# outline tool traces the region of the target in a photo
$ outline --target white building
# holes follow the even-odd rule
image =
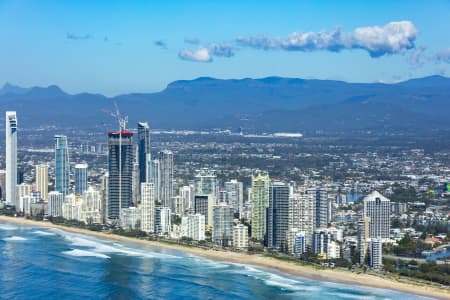
[[[23,201],[21,199],[25,196],[31,195],[32,190],[32,186],[28,184],[24,183],[21,184],[17,185],[16,186],[16,197],[20,198],[18,203],[19,205],[18,209],[21,211],[24,211]]]
[[[120,212],[120,227],[125,230],[133,230],[140,229],[141,215],[141,211],[139,208],[133,207],[129,207],[127,208],[122,208]]]
[[[154,187],[154,183],[150,182],[141,183],[141,207],[140,205],[141,211],[141,230],[148,233],[152,233],[155,232],[155,222],[154,218],[155,214],[155,200]]]
[[[365,197],[363,201],[364,205],[364,217],[370,218],[369,229],[369,238],[377,238],[388,239],[390,231],[390,200],[379,193],[379,192],[375,191]]]
[[[16,196],[17,174],[17,116],[15,111],[6,111],[6,176],[6,202],[7,204],[16,206],[16,211],[19,211],[19,200]]]
[[[63,216],[62,208],[64,203],[65,198],[63,194],[59,192],[55,191],[51,191],[48,195],[48,212],[49,216],[55,217],[59,217]]]
[[[62,206],[62,215],[64,219],[69,220],[73,220],[84,221],[82,218],[82,200],[80,197],[76,197],[75,194],[70,194],[65,196],[65,200]]]
[[[248,247],[248,226],[247,226],[243,224],[238,224],[233,227],[233,246],[234,248],[243,249],[247,249]]]
[[[37,164],[35,170],[35,176],[36,190],[40,192],[42,200],[47,201],[48,199],[48,165],[44,164]]]
[[[184,237],[190,238],[193,240],[200,241],[205,239],[205,216],[200,214],[188,214],[187,216],[183,216],[182,218],[181,225],[181,235]]]
[[[369,236],[369,226],[370,220],[368,217],[364,217],[358,221],[357,226],[357,244],[359,252],[360,257],[359,258],[359,262],[362,264],[366,263],[365,262],[366,257],[367,253]]]
[[[236,180],[237,179],[233,179],[225,183],[226,201],[229,205],[232,205],[235,214],[239,212],[239,216],[243,216],[243,183]]]
[[[90,224],[101,224],[103,219],[102,210],[102,196],[100,192],[96,190],[92,187],[90,187],[85,191],[83,192],[82,199],[82,218],[85,223]]]
[[[299,192],[293,194],[289,199],[289,232],[292,233],[291,237],[288,241],[288,248],[290,253],[293,253],[293,244],[295,237],[296,233],[300,232],[304,232],[306,240],[307,245],[311,245],[312,241],[312,237],[314,229],[314,199],[313,195],[299,191]]]
[[[213,206],[213,219],[212,238],[213,242],[219,245],[224,246],[230,246],[233,238],[233,207],[224,203],[220,203],[220,204]]]
[[[370,264],[371,267],[377,269],[382,267],[382,240],[378,238],[371,238],[369,244]]]
[[[192,185],[186,185],[188,186],[184,186],[180,187],[179,192],[181,198],[183,202],[183,205],[185,212],[189,212],[193,213],[194,211],[194,186]]]
[[[161,235],[167,234],[171,232],[171,212],[170,208],[166,207],[157,207],[155,213],[155,232]]]

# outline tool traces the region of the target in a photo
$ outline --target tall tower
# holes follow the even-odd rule
[[[155,227],[154,229],[155,222],[154,218],[155,214],[155,204],[154,191],[154,187],[153,183],[145,182],[141,184],[141,230],[145,232],[151,233],[155,232]]]
[[[235,215],[237,212],[241,218],[243,215],[243,183],[236,180],[236,178],[224,183],[225,187],[227,202],[228,204],[233,206],[234,211]]]
[[[19,210],[18,200],[16,196],[17,174],[17,116],[15,111],[7,111],[6,114],[6,203],[10,205],[16,205],[16,211]]]
[[[217,180],[216,171],[211,169],[205,168],[201,168],[203,169],[198,170],[196,175],[195,178],[195,194],[198,195],[210,195],[213,197],[214,201],[217,199],[218,192],[217,185],[218,187]]]
[[[48,166],[45,164],[39,164],[37,165],[36,166],[36,170],[35,174],[36,180],[35,179],[36,185],[36,190],[40,192],[41,194],[41,198],[46,201],[48,200]]]
[[[159,194],[162,207],[170,207],[171,202],[173,195],[173,154],[170,150],[165,150],[158,153],[158,157],[160,168],[160,185]]]
[[[70,174],[69,166],[70,168],[69,161],[69,153],[67,136],[61,135],[54,135],[55,143],[55,190],[62,193],[64,195],[69,195],[69,178]]]
[[[111,220],[116,220],[119,218],[121,208],[128,208],[132,202],[132,182],[133,172],[134,152],[133,141],[132,143],[133,132],[122,130],[119,132],[109,132],[108,147],[109,145],[108,162],[109,179],[108,182],[108,218]]]
[[[82,195],[88,188],[88,183],[87,176],[88,178],[87,171],[88,165],[86,164],[76,164],[75,167],[75,194],[80,195]]]
[[[370,218],[369,227],[369,238],[389,238],[390,234],[390,200],[379,193],[379,192],[375,191],[365,197],[363,201],[364,205],[363,216]]]
[[[280,182],[276,182],[270,185],[269,198],[269,205],[267,219],[267,246],[270,248],[276,249],[280,251],[287,251],[287,237],[289,221],[289,185]]]
[[[154,185],[155,200],[159,202],[161,201],[160,194],[160,189],[161,185],[160,178],[161,178],[160,173],[160,164],[158,159],[155,159],[151,161],[150,176],[150,180]]]
[[[150,130],[149,126],[147,122],[138,122],[138,153],[139,175],[139,182],[141,183],[150,181],[150,165],[151,161],[150,144]]]
[[[268,174],[260,174],[256,176],[252,176],[252,190],[251,194],[252,204],[252,237],[260,241],[264,241],[266,230],[266,211],[269,205],[269,193],[270,179]]]

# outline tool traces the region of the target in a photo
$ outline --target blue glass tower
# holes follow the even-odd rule
[[[70,174],[69,155],[69,150],[68,145],[67,136],[61,135],[54,135],[55,143],[55,190],[66,196],[69,192],[69,178]]]

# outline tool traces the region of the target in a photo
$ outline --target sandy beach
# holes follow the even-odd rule
[[[292,275],[312,279],[352,285],[357,285],[384,289],[388,289],[440,299],[450,299],[450,290],[424,284],[412,284],[368,274],[359,274],[342,270],[318,269],[311,266],[305,266],[293,262],[283,261],[260,255],[251,255],[243,253],[239,253],[215,250],[208,250],[180,245],[138,239],[105,233],[76,228],[57,225],[47,222],[41,222],[12,217],[0,216],[0,222],[5,222],[31,226],[38,226],[50,228],[55,228],[69,232],[92,236],[97,238],[157,247],[179,250],[194,255],[214,260],[259,266],[270,268]]]

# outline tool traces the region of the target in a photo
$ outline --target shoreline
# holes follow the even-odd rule
[[[335,283],[391,290],[401,292],[439,299],[450,299],[450,289],[444,289],[434,286],[430,286],[425,284],[400,282],[393,278],[384,278],[379,276],[361,273],[359,274],[343,270],[333,269],[319,269],[312,266],[302,265],[294,262],[284,261],[258,254],[250,254],[199,248],[167,243],[156,241],[151,241],[100,232],[92,231],[85,229],[57,225],[50,222],[36,221],[13,217],[0,216],[0,222],[12,223],[19,225],[24,225],[59,229],[68,232],[80,234],[98,238],[147,246],[163,248],[181,251],[193,255],[213,260],[257,266],[271,269],[294,276],[310,279]]]

